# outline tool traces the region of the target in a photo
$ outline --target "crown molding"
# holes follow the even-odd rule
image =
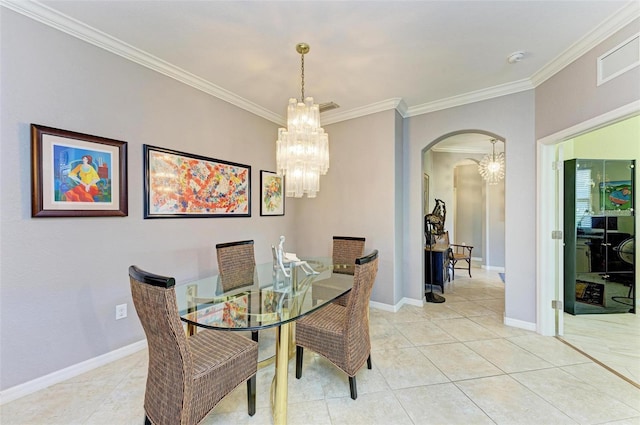
[[[559,55],[530,78],[500,85],[411,107],[408,107],[402,98],[389,99],[346,111],[331,111],[321,115],[322,123],[327,125],[392,109],[397,110],[404,118],[437,111],[533,89],[558,72],[621,28],[640,16],[640,2],[632,0],[629,3],[584,37]],[[258,105],[183,69],[173,65],[83,23],[35,1],[0,0],[0,5],[56,29],[174,79],[279,125],[283,126],[287,123],[284,117]]]
[[[557,57],[531,76],[532,84],[536,87],[559,72],[567,66],[605,40],[616,32],[636,19],[640,17],[640,2],[636,1],[630,1],[617,12],[608,18],[601,24],[557,56]]]
[[[411,107],[408,108],[407,115],[409,117],[437,111],[485,100],[529,90],[534,88],[529,79],[525,79],[488,88],[464,94]]]
[[[200,77],[160,59],[107,34],[46,6],[36,1],[14,1],[0,0],[0,5],[84,41],[167,76],[254,114],[280,125],[286,125],[283,117],[229,91],[211,83]]]
[[[322,124],[327,125],[351,119],[357,118],[379,112],[394,109],[398,111],[403,117],[405,117],[407,106],[402,98],[394,98],[378,102],[361,107],[345,111],[335,112],[328,112],[322,115],[321,116]]]

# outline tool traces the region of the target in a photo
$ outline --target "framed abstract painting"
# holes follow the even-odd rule
[[[217,217],[251,217],[250,203],[251,173],[250,166],[143,144],[145,193],[144,200],[144,218],[194,218]]]
[[[32,217],[78,217],[101,216],[128,216],[127,176],[127,142],[44,126],[31,124]]]
[[[284,176],[269,171],[261,170],[260,179],[261,183],[260,202],[260,216],[283,216],[284,214],[285,201],[284,194]]]

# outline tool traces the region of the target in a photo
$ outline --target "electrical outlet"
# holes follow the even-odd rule
[[[127,304],[121,304],[116,306],[116,311],[115,316],[116,320],[122,319],[127,317]]]

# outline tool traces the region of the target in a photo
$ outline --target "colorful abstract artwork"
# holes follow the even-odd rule
[[[244,327],[248,326],[248,295],[240,295],[231,300],[214,304],[186,315],[186,319],[202,324],[218,327],[226,327],[231,328]]]
[[[145,201],[145,218],[207,217],[250,216],[250,182],[251,170],[250,166],[218,160],[171,150],[144,145],[146,194]]]
[[[604,200],[604,210],[628,210],[632,208],[632,186],[631,181],[610,181],[600,184],[601,193]]]
[[[284,197],[284,177],[273,172],[261,170],[261,205],[260,214],[263,216],[280,216],[284,215],[284,206],[285,202]]]

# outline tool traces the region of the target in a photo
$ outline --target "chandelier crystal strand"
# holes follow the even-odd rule
[[[492,154],[487,154],[481,161],[478,166],[479,172],[489,185],[494,185],[504,178],[505,172],[505,165],[504,154],[502,151],[496,155],[495,148],[496,139],[491,139],[492,147]]]
[[[304,98],[304,54],[309,52],[309,46],[303,43],[296,45],[296,49],[301,55],[301,91],[302,97],[300,101],[294,98],[289,99],[287,111],[287,128],[279,128],[278,133],[278,139],[276,143],[276,151],[277,171],[285,177],[285,196],[290,197],[302,197],[305,193],[308,198],[314,198],[319,190],[319,175],[325,175],[329,167],[329,155],[328,136],[320,126],[320,118],[319,105],[313,103],[313,97]]]

